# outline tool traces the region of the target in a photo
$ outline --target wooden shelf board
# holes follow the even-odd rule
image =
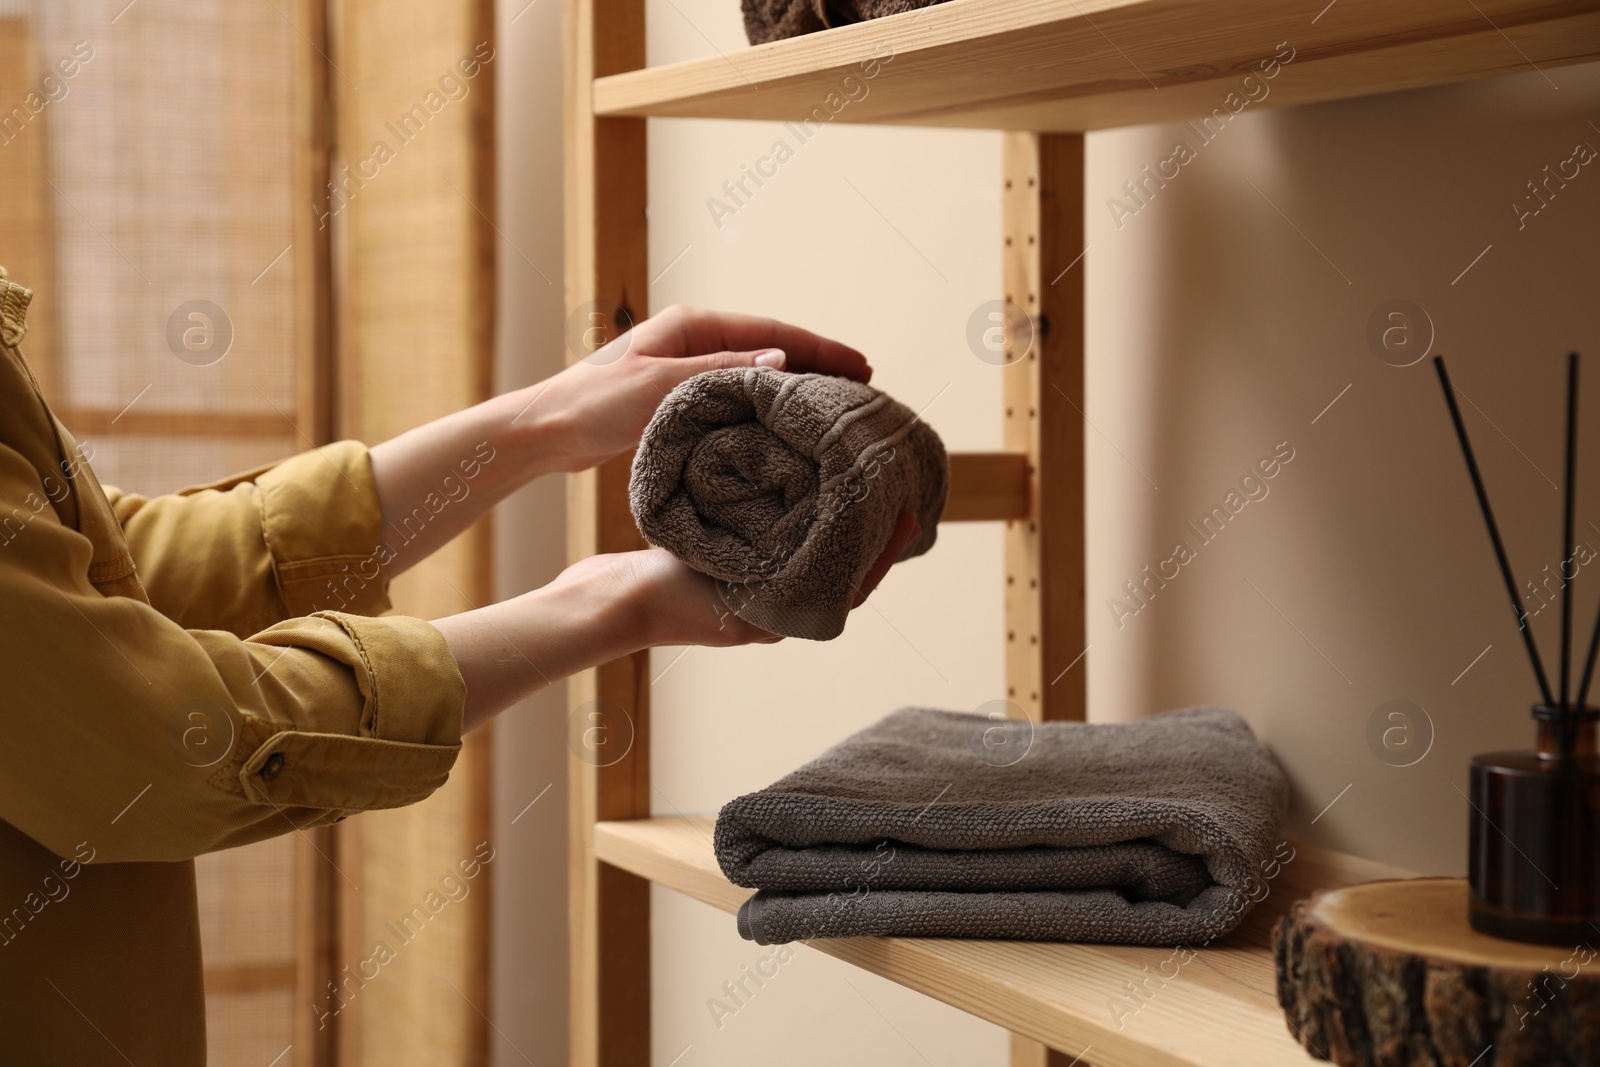
[[[1276,1002],[1270,939],[1274,924],[1293,902],[1317,888],[1409,875],[1395,868],[1302,844],[1271,885],[1269,894],[1237,931],[1179,965],[1172,949],[1060,943],[885,938],[817,939],[810,946],[1075,1056],[1092,1046],[1085,1060],[1101,1067],[1275,1067],[1317,1063],[1296,1043]],[[728,883],[716,865],[711,844],[713,816],[599,822],[594,827],[594,849],[598,859],[733,913],[751,892]],[[1148,988],[1143,1007],[1124,983]],[[1164,970],[1178,975],[1160,984]]]
[[[941,521],[990,521],[1024,519],[1029,515],[1029,467],[1027,454],[1023,452],[994,452],[990,453],[951,453],[948,458],[950,478],[949,493]]]
[[[736,118],[798,122],[833,93],[846,102],[829,121],[1073,132],[1209,115],[1285,41],[1295,57],[1264,84],[1268,93],[1246,109],[1310,103],[1584,62],[1600,58],[1600,6],[1592,0],[1477,0],[1473,5],[1451,0],[1343,0],[1318,15],[1320,5],[1264,0],[950,0],[932,7],[700,59],[611,75],[593,81],[593,107],[597,115]],[[891,57],[874,76],[845,86],[844,78],[874,56]]]

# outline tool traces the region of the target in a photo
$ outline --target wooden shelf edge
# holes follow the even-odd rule
[[[1600,13],[1579,0],[1482,0],[1477,11],[1440,0],[1395,4],[1386,0],[1344,0],[1339,11],[1312,23],[1297,10],[1248,0],[1226,0],[1200,5],[1174,0],[948,0],[936,6],[714,56],[630,71],[594,80],[591,100],[598,115],[759,119],[797,123],[834,96],[824,121],[1076,132],[1207,115],[1283,42],[1297,57],[1244,106],[1273,107],[1340,99],[1600,59]]]
[[[893,938],[816,939],[809,946],[1074,1056],[1093,1046],[1089,1059],[1099,1067],[1281,1067],[1316,1063],[1292,1038],[1277,1004],[1269,935],[1278,917],[1315,887],[1410,875],[1405,870],[1301,844],[1264,901],[1235,933],[1178,965],[1174,949],[1111,945]],[[599,822],[592,827],[595,858],[731,913],[752,893],[725,881],[712,852],[712,815]],[[1125,982],[1144,989],[1143,1006]],[[1164,970],[1176,968],[1176,978],[1159,979]]]

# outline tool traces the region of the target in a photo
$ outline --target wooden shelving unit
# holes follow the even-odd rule
[[[1600,0],[950,0],[931,8],[693,61],[646,69],[643,0],[564,0],[566,77],[566,304],[648,315],[645,119],[649,116],[803,121],[835,93],[831,121],[1003,129],[1003,294],[1035,327],[1014,340],[1004,370],[1003,453],[954,455],[948,520],[1006,522],[1006,681],[1009,698],[1036,720],[1085,718],[1083,399],[1083,264],[1071,270],[1084,249],[1083,131],[1338,99],[1600,59]],[[1107,1001],[1170,955],[1170,949],[891,939],[817,941],[813,946],[994,1021],[1013,1031],[1013,1067],[1065,1067],[1090,1046],[1084,1065],[1289,1064],[1308,1062],[1275,1005],[1266,931],[1287,902],[1316,888],[1395,874],[1377,865],[1305,848],[1240,932],[1200,953],[1148,1008],[1116,1025]],[[574,679],[569,698],[632,736],[627,757],[603,768],[575,759],[570,780],[571,1063],[576,1067],[636,1067],[650,1062],[649,884],[654,880],[731,911],[745,893],[725,883],[710,857],[708,820],[650,820],[649,656],[640,653]],[[627,506],[627,458],[570,480],[568,549],[574,558],[640,546]]]

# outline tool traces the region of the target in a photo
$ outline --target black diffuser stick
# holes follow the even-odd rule
[[[1585,665],[1574,703],[1575,708],[1582,709],[1587,706],[1587,696],[1596,666],[1597,652],[1600,652],[1600,612],[1597,612],[1596,622],[1592,632],[1587,652]]]
[[[1585,659],[1584,667],[1575,697],[1570,707],[1580,711],[1587,707],[1587,697],[1595,671],[1597,656],[1600,651],[1600,612],[1597,612],[1596,622],[1592,631]],[[1575,352],[1569,357],[1572,362],[1572,381],[1576,381],[1576,368],[1577,356]],[[1571,484],[1571,473],[1567,479]]]
[[[1434,363],[1451,417],[1510,598],[1520,631],[1545,705],[1554,706],[1554,701],[1543,665],[1530,628],[1527,624],[1524,604],[1515,582],[1504,546],[1495,520],[1442,356],[1435,356]]]
[[[1579,575],[1575,568],[1570,577],[1565,571],[1573,562],[1573,480],[1578,461],[1578,354],[1571,352],[1566,357],[1566,483],[1562,492],[1562,574],[1562,713],[1563,721],[1562,737],[1566,736],[1568,714],[1573,706],[1568,701],[1571,691],[1570,687],[1573,632],[1573,579]]]

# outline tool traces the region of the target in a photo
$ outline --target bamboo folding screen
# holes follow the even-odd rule
[[[336,130],[331,189],[317,201],[330,215],[334,231],[339,434],[376,441],[485,398],[490,388],[494,280],[493,93],[495,75],[491,5],[485,0],[347,0],[331,8],[328,81]],[[439,888],[439,879],[489,838],[489,727],[469,737],[447,787],[413,808],[371,813],[341,824],[338,865],[360,889],[341,886],[340,946],[336,971],[372,956],[376,943],[387,943],[399,957],[354,995],[340,1025],[341,1064],[476,1064],[488,1062],[487,936],[489,876],[480,873],[461,900],[453,900],[402,946],[391,925]],[[482,524],[402,576],[390,591],[397,611],[430,619],[482,606],[489,596],[488,525]]]
[[[376,441],[487,395],[493,284],[493,32],[487,0],[449,3],[191,0],[0,0],[0,188],[7,190],[0,259],[14,281],[36,290],[25,349],[54,408],[84,445],[102,481],[150,494],[206,481],[344,436]],[[388,927],[437,889],[440,875],[488,839],[488,739],[481,730],[467,745],[448,786],[422,805],[199,858],[198,869],[211,1062],[308,1065],[486,1063],[488,878],[481,878],[402,945]],[[415,568],[390,590],[397,611],[432,618],[484,603],[489,589],[486,525]],[[179,352],[169,341],[169,320],[203,299],[208,350]],[[387,940],[396,957],[375,976],[361,965]],[[375,172],[363,170],[381,140],[395,153]]]

